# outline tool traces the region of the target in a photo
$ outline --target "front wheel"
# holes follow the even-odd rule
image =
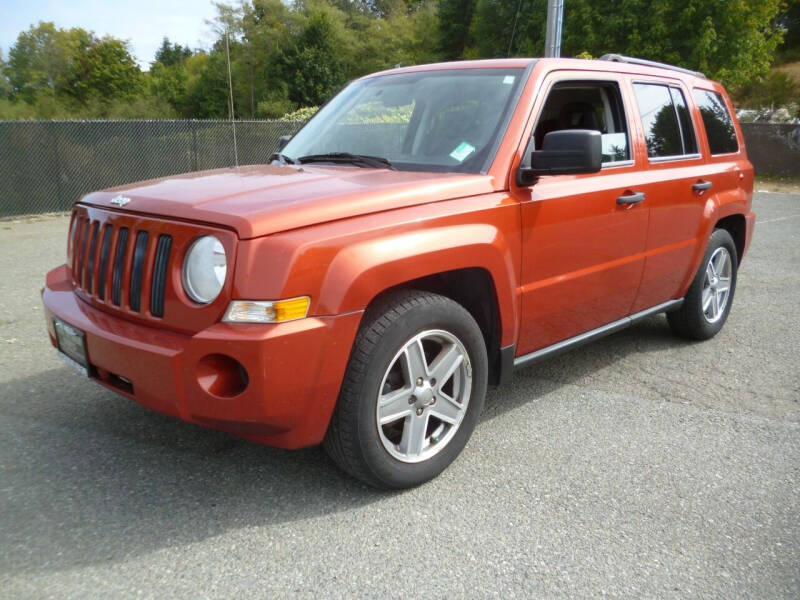
[[[468,311],[450,299],[436,294],[410,291],[392,295],[370,309],[356,338],[338,402],[324,442],[325,449],[335,462],[348,473],[375,487],[399,489],[418,485],[436,476],[456,458],[468,441],[482,409],[486,390],[488,365],[485,343],[479,327]]]
[[[731,236],[725,229],[715,229],[710,239],[699,269],[684,299],[683,305],[676,311],[667,314],[669,324],[673,331],[683,337],[701,340],[709,339],[721,330],[730,312],[736,285],[738,260],[736,246]]]

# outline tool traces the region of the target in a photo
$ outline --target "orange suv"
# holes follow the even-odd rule
[[[48,273],[43,295],[51,341],[65,359],[91,379],[154,410],[266,444],[292,449],[322,443],[341,468],[371,485],[390,488],[414,486],[439,474],[464,448],[481,412],[487,387],[507,380],[512,371],[664,311],[674,332],[693,339],[709,339],[721,329],[731,308],[739,265],[751,239],[753,171],[726,90],[697,72],[610,54],[598,60],[508,59],[423,65],[378,73],[351,82],[290,139],[282,139],[271,164],[179,175],[89,194],[74,205],[65,264]]]

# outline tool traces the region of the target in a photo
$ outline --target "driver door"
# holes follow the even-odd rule
[[[603,143],[603,168],[595,174],[542,176],[529,188],[510,187],[520,202],[523,240],[521,275],[521,324],[516,354],[522,356],[628,316],[633,305],[643,272],[648,218],[647,197],[641,201],[642,176],[637,168],[637,146],[631,117],[633,105],[623,78],[609,73],[558,72],[551,75],[541,88],[546,91],[534,106],[535,123],[533,133],[538,149],[545,134],[559,129],[596,129],[601,132]]]

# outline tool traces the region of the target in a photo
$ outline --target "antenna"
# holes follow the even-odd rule
[[[229,46],[229,30],[226,29],[225,35],[228,78],[229,94],[229,117],[232,125],[234,149],[235,165],[238,169],[238,150],[236,134],[236,130],[234,110],[232,83],[231,68]]]

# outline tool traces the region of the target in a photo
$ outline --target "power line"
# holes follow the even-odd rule
[[[519,0],[514,22],[512,30],[512,34],[510,39],[508,48],[507,53],[507,57],[510,55],[513,42],[515,35],[516,30],[519,16],[521,8],[522,0]]]

